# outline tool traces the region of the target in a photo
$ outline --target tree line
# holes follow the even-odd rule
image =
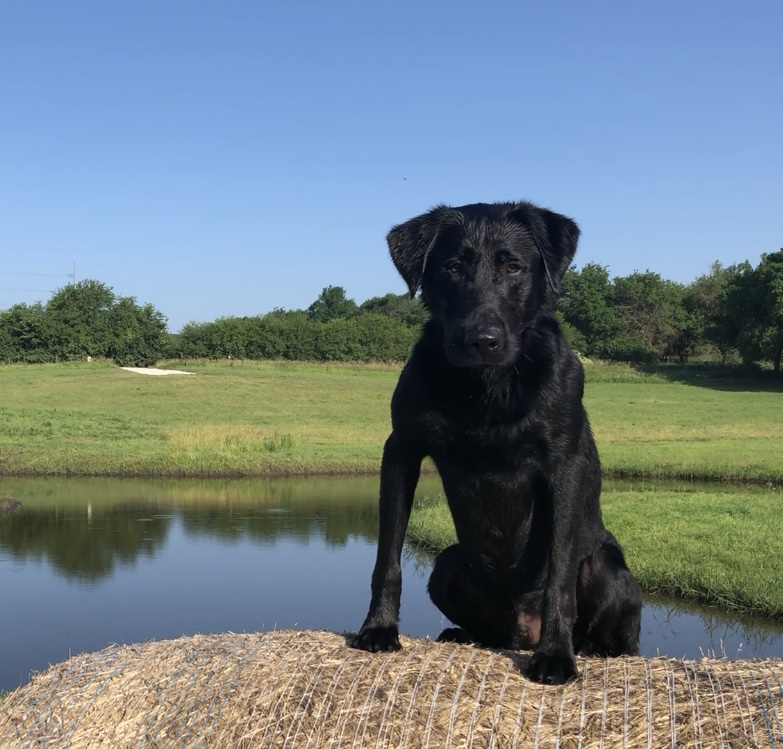
[[[566,336],[573,348],[587,356],[611,360],[646,362],[671,361],[687,362],[697,356],[702,360],[750,364],[771,363],[775,372],[780,372],[783,349],[783,254],[782,250],[764,255],[755,268],[748,261],[725,268],[716,261],[708,272],[687,285],[666,280],[654,272],[638,272],[611,280],[605,267],[590,263],[578,271],[570,268],[562,282],[558,308]]]
[[[203,357],[214,358],[279,359],[318,361],[402,361],[406,359],[427,317],[426,311],[418,300],[404,295],[389,294],[372,298],[360,304],[347,297],[344,288],[337,286],[330,286],[323,289],[320,295],[306,310],[286,310],[280,309],[255,317],[224,317],[211,322],[186,324],[178,335],[172,337],[171,347],[173,356],[181,358]]]
[[[168,336],[165,316],[150,304],[139,305],[134,298],[115,295],[111,288],[95,280],[86,280],[67,285],[56,291],[45,305],[39,302],[29,305],[22,302],[0,312],[0,362],[19,362],[40,363],[83,359],[89,356],[110,358],[122,366],[149,366],[162,358],[167,354]]]
[[[317,361],[404,361],[428,315],[418,299],[391,293],[356,304],[340,286],[327,286],[307,309],[277,310],[253,317],[224,317],[208,322],[186,324],[177,335],[167,332],[165,316],[149,304],[139,305],[133,297],[118,297],[105,284],[90,280],[64,286],[45,304],[18,304],[0,313],[0,362],[46,362],[106,356],[122,365],[145,366],[166,358],[208,358],[283,359]],[[605,267],[592,263],[565,273],[556,310],[570,345],[584,356],[618,361],[645,362],[698,360],[770,365],[779,373],[783,356],[783,249],[763,256],[755,268],[748,261],[724,268],[719,262],[690,284],[675,283],[647,270],[612,279]]]

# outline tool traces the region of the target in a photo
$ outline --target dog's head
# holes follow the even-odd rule
[[[439,206],[392,229],[387,236],[391,258],[413,295],[421,288],[423,301],[432,315],[443,327],[445,353],[455,366],[509,366],[518,355],[520,334],[540,314],[554,304],[557,288],[575,253],[580,231],[572,219],[525,202],[469,205],[457,208]]]

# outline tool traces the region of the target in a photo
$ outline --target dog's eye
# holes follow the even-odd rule
[[[460,262],[456,261],[453,261],[446,264],[445,269],[451,274],[456,275],[460,274],[462,267]]]
[[[519,273],[522,269],[521,265],[515,262],[509,262],[506,266],[506,272],[510,274],[515,274]]]

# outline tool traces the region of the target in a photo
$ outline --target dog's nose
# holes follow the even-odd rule
[[[465,338],[465,343],[468,349],[482,356],[494,355],[498,353],[501,342],[501,332],[499,328],[491,327],[467,332]]]

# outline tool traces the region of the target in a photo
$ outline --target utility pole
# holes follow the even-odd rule
[[[72,279],[72,284],[76,284],[76,264],[74,260],[73,265],[73,270],[72,274],[68,274]]]

